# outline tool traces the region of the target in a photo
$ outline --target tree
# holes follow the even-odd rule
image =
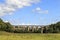
[[[6,31],[11,32],[15,31],[14,30],[12,25],[8,22],[7,21],[6,26],[7,24]]]
[[[7,26],[6,25],[0,17],[0,29],[1,31],[5,31],[5,30]]]

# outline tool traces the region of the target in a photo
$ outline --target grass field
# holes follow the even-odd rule
[[[10,33],[4,32],[0,32],[0,40],[60,40],[60,34],[46,34],[34,33],[19,33],[21,34],[15,33]]]

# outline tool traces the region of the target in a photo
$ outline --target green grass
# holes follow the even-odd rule
[[[13,33],[1,32],[0,30],[0,40],[60,40],[60,34],[46,34],[34,33]]]

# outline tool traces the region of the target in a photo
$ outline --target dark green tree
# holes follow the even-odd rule
[[[14,30],[12,25],[8,22],[4,24],[6,24],[7,25],[6,30],[6,31],[11,32],[15,31]]]
[[[5,30],[7,26],[6,25],[0,17],[0,29],[1,31],[5,31]]]

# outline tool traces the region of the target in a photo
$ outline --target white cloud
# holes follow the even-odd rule
[[[30,6],[34,3],[37,3],[41,0],[5,0],[5,3],[1,4],[0,5],[0,16],[3,16],[8,14],[11,15],[12,13],[12,12],[16,11],[16,9],[22,8],[26,6]]]
[[[31,11],[38,13],[43,13],[47,14],[48,12],[48,10],[44,10],[39,7],[36,8]]]
[[[9,21],[3,21],[7,23]]]
[[[9,6],[5,5],[0,5],[0,16],[3,16],[11,13],[11,12],[15,11],[15,9]]]
[[[42,9],[39,7],[37,7],[36,10],[39,11]]]

